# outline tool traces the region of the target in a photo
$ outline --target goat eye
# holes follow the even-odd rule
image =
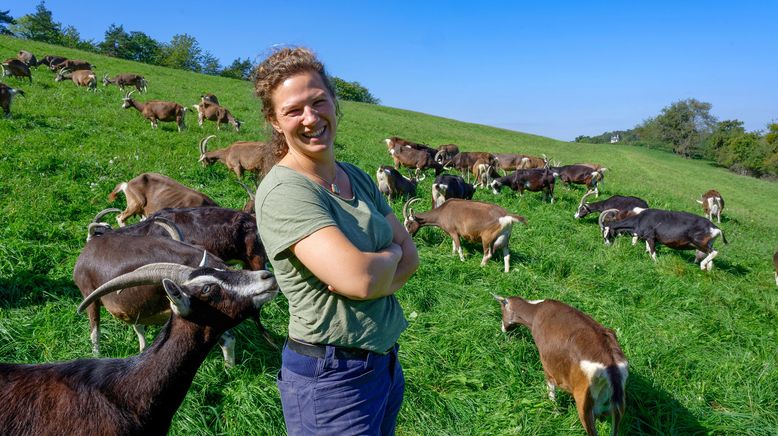
[[[204,295],[208,295],[210,294],[212,289],[212,285],[205,285],[202,289],[201,293]]]

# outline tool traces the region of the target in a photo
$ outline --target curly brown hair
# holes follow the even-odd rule
[[[312,51],[303,47],[282,48],[275,51],[258,65],[253,72],[255,92],[261,101],[263,115],[268,124],[275,120],[275,108],[272,101],[273,92],[283,81],[295,75],[306,72],[315,72],[319,74],[335,104],[336,114],[340,116],[335,90],[326,73],[324,66]],[[277,159],[282,157],[288,152],[288,146],[282,133],[270,128],[271,134],[270,148]]]

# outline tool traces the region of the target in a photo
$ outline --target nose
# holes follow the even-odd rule
[[[317,110],[310,106],[306,105],[303,110],[303,125],[308,126],[314,125],[319,119],[319,114]]]

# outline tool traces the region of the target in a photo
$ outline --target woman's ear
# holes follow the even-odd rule
[[[274,118],[273,118],[269,121],[274,130],[275,130],[279,133],[283,134],[283,132],[280,125],[276,119]]]

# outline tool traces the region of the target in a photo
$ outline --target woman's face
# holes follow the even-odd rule
[[[285,79],[275,90],[271,97],[274,105],[275,119],[272,123],[274,129],[283,134],[290,148],[308,155],[332,149],[337,126],[335,103],[319,74],[315,72],[304,72]]]

